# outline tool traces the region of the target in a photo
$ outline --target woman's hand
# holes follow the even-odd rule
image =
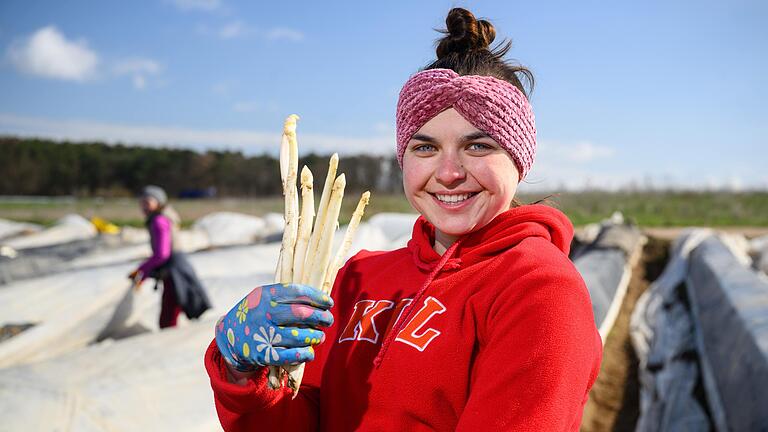
[[[245,297],[217,322],[215,333],[218,348],[227,363],[236,370],[242,372],[254,371],[261,366],[274,366],[306,362],[314,359],[313,346],[322,342],[325,337],[319,327],[329,327],[333,322],[333,317],[329,310],[334,303],[329,296],[311,286],[296,284],[273,284],[257,287]]]
[[[140,269],[137,268],[129,273],[127,276],[128,278],[132,280],[136,280],[140,275]]]

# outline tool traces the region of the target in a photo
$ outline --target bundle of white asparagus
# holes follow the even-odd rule
[[[336,176],[338,165],[338,154],[332,154],[316,217],[314,208],[313,175],[305,165],[301,172],[301,207],[299,215],[299,201],[297,187],[298,159],[298,148],[296,130],[297,115],[291,115],[285,120],[282,138],[280,156],[280,167],[285,203],[285,229],[282,240],[281,250],[276,272],[276,283],[301,283],[320,289],[330,297],[336,275],[349,251],[355,233],[370,197],[370,192],[366,191],[362,195],[353,214],[341,244],[336,253],[332,254],[333,243],[346,182],[344,174]],[[282,367],[270,367],[269,384],[273,389],[281,388],[284,377],[287,373],[287,383],[296,396],[303,377],[304,363],[297,365],[286,365]]]

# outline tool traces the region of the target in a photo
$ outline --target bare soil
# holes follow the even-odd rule
[[[3,325],[0,329],[0,342],[10,338],[34,326],[34,324],[28,323],[22,324],[11,324]]]

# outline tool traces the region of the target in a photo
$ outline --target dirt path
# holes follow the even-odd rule
[[[650,236],[638,264],[632,269],[632,276],[621,309],[613,327],[606,338],[600,374],[591,391],[583,416],[581,428],[581,432],[626,431],[634,431],[639,411],[639,387],[637,377],[638,362],[629,338],[629,323],[631,314],[639,297],[659,275],[667,262],[668,256],[669,241]]]

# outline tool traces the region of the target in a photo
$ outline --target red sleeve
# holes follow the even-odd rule
[[[597,376],[602,353],[602,344],[594,320],[588,292],[581,277],[571,263],[563,257],[561,266],[539,266],[532,271],[516,278],[511,285],[500,289],[483,322],[478,324],[480,345],[474,366],[470,397],[457,426],[456,431],[496,430],[505,431],[578,431],[584,406],[590,388]]]
[[[271,390],[267,384],[267,369],[263,368],[262,372],[243,386],[231,383],[227,379],[226,367],[214,340],[208,347],[205,357],[205,366],[210,379],[220,423],[225,431],[281,430],[290,431],[317,431],[319,404],[319,389],[304,383],[296,399],[291,399],[292,393],[291,389]]]

